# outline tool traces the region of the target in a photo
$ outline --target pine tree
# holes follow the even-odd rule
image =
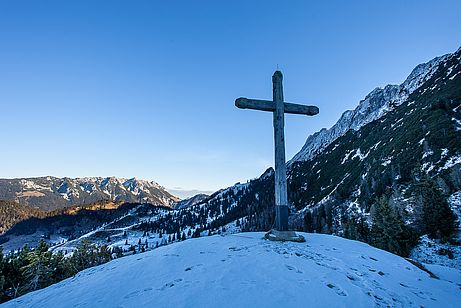
[[[431,238],[447,239],[452,235],[456,228],[456,217],[448,204],[447,199],[438,188],[433,180],[427,177],[422,181],[420,182],[418,186],[422,201],[422,224],[423,232],[427,234]]]
[[[347,219],[344,223],[344,237],[348,239],[356,240],[357,238],[357,229],[356,224],[354,220],[354,218],[347,218]]]
[[[98,255],[97,257],[98,250],[95,245],[88,240],[82,240],[82,241],[77,248],[73,253],[71,260],[72,264],[77,272],[82,270],[93,266],[98,265]]]
[[[4,263],[3,248],[4,247],[0,246],[0,303],[4,301],[5,299],[4,298],[5,288],[4,290],[6,283],[4,273],[5,264]]]
[[[52,279],[53,283],[58,282],[67,278],[75,274],[70,266],[70,263],[68,259],[64,257],[63,251],[59,251],[59,252],[53,254],[51,258],[51,268],[53,269],[52,274]]]
[[[95,265],[99,265],[107,262],[111,260],[111,254],[109,249],[107,245],[103,245],[98,249],[97,256],[97,264]]]
[[[52,271],[51,266],[51,259],[52,253],[48,251],[48,246],[43,239],[41,240],[35,250],[28,253],[27,258],[27,264],[22,268],[24,275],[27,281],[26,290],[36,290],[52,284],[51,275]]]
[[[306,211],[305,215],[304,216],[304,227],[305,231],[310,232],[314,231],[313,230],[312,223],[313,222],[312,215],[310,211]]]
[[[360,217],[356,227],[357,234],[357,238],[356,239],[363,242],[369,242],[370,233],[370,229],[368,224],[366,220],[362,217]]]
[[[200,229],[198,228],[196,229],[195,230],[193,234],[192,233],[192,238],[196,238],[200,237]]]
[[[370,236],[371,244],[377,247],[402,256],[407,256],[412,248],[417,242],[417,236],[413,231],[406,227],[397,210],[391,206],[389,204],[387,196],[384,195],[374,203],[371,209],[373,223]]]
[[[181,235],[180,228],[178,228],[176,235],[176,239],[179,240],[181,239]]]

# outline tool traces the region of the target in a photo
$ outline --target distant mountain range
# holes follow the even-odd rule
[[[14,201],[22,205],[26,205],[38,208],[45,211],[50,211],[76,205],[88,204],[104,200],[111,200],[117,202],[128,202],[149,203],[157,205],[170,207],[181,199],[169,193],[164,187],[153,181],[139,180],[135,178],[129,179],[110,177],[60,178],[49,176],[48,177],[9,179],[0,179],[0,200]]]

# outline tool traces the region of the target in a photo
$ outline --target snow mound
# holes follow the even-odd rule
[[[118,259],[103,265],[86,270],[74,277],[42,290],[27,294],[4,304],[3,307],[299,307],[370,307],[375,306],[424,307],[456,307],[461,301],[461,271],[443,267],[431,267],[435,274],[441,271],[440,279],[430,278],[429,274],[400,257],[372,247],[366,244],[329,235],[300,233],[306,238],[306,243],[293,243],[271,242],[262,239],[264,233],[241,233],[227,236],[213,236],[189,240],[166,246],[144,253]]]

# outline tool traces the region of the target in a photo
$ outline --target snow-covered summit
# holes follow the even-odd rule
[[[399,85],[388,85],[383,88],[377,87],[364,98],[354,110],[349,110],[345,111],[337,122],[329,129],[323,129],[309,136],[301,150],[287,163],[290,165],[297,161],[303,161],[310,160],[339,137],[344,135],[349,129],[358,130],[363,126],[381,117],[388,112],[408,99],[409,95],[431,78],[436,71],[439,65],[458,52],[437,57],[426,63],[420,64],[414,68],[405,81]]]
[[[374,306],[397,307],[457,307],[461,299],[459,288],[461,277],[459,270],[434,266],[430,268],[440,279],[431,278],[429,274],[402,258],[362,243],[328,235],[301,233],[306,237],[307,243],[293,243],[271,242],[262,239],[264,233],[243,233],[225,236],[213,236],[189,240],[166,246],[144,253],[118,259],[103,265],[85,270],[76,276],[44,289],[30,293],[6,303],[1,307],[370,307]]]

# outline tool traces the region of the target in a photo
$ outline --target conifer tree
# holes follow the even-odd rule
[[[5,265],[4,263],[3,248],[4,247],[0,246],[0,302],[2,302],[4,298],[4,292],[5,282],[4,269]]]
[[[384,195],[376,201],[372,206],[371,211],[373,222],[370,239],[372,244],[374,246],[402,256],[407,256],[412,248],[417,242],[417,235],[408,228],[405,225],[397,210],[388,204],[388,197]]]
[[[179,227],[176,233],[176,239],[180,240],[181,238],[181,234],[180,229]]]
[[[422,226],[423,232],[431,238],[447,239],[452,235],[456,228],[456,217],[448,204],[447,199],[438,188],[435,182],[431,178],[427,177],[421,181],[418,186],[422,201]]]
[[[27,281],[27,286],[25,287],[29,290],[36,290],[42,288],[51,284],[51,274],[52,270],[50,266],[51,264],[51,257],[52,253],[48,251],[48,246],[43,239],[41,240],[35,250],[28,253],[27,256],[27,264],[22,269],[24,273],[24,276]]]

